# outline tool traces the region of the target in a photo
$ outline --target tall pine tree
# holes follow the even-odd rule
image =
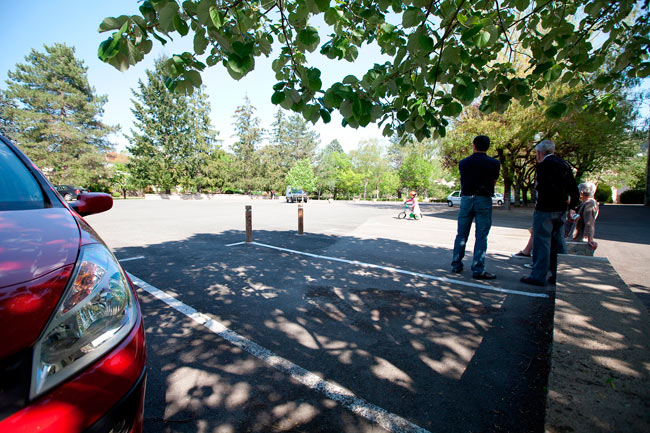
[[[53,183],[68,183],[96,188],[108,186],[108,171],[105,165],[105,153],[113,149],[106,137],[117,128],[104,125],[100,120],[107,97],[97,95],[88,82],[86,65],[76,58],[74,48],[58,43],[51,46],[44,46],[44,52],[33,50],[25,57],[25,63],[17,63],[15,71],[8,72],[7,88],[2,106],[4,129],[8,130],[21,148],[43,171]]]
[[[128,166],[138,187],[154,186],[167,193],[179,186],[186,191],[199,191],[214,184],[209,178],[208,162],[217,150],[216,133],[211,127],[209,115],[210,111],[209,103],[201,88],[190,95],[169,92],[165,86],[164,66],[166,58],[156,60],[154,70],[146,70],[147,82],[139,81],[137,90],[133,90],[133,106],[131,110],[135,118],[135,128],[131,132],[129,151],[133,157]]]
[[[263,177],[262,169],[259,152],[257,152],[264,136],[265,131],[260,125],[260,120],[255,114],[256,107],[252,106],[248,97],[245,97],[244,104],[236,108],[234,116],[234,127],[237,140],[233,145],[231,149],[235,156],[234,167],[235,178],[233,182],[235,186],[242,189],[246,192],[263,188],[265,183]]]

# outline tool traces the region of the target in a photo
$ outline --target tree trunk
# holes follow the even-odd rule
[[[368,182],[366,181],[365,183],[364,181],[363,197],[364,202],[366,199],[366,194]]]
[[[123,191],[123,196],[126,201],[127,198],[127,190],[125,189],[121,190]]]

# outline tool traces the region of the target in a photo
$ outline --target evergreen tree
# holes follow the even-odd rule
[[[155,186],[168,193],[179,185],[186,191],[199,191],[211,183],[205,171],[210,155],[218,149],[216,143],[216,132],[211,128],[209,116],[210,111],[208,99],[200,88],[190,95],[169,92],[165,86],[165,78],[163,68],[165,58],[156,61],[154,70],[146,70],[147,82],[139,81],[137,90],[132,91],[134,96],[132,112],[135,118],[135,129],[131,131],[129,151],[132,155],[129,167],[136,183],[141,187]]]
[[[279,109],[275,116],[275,120],[272,126],[271,144],[277,148],[277,152],[283,157],[278,161],[281,168],[285,173],[298,161],[305,158],[313,161],[315,156],[315,152],[320,140],[319,134],[313,131],[305,120],[299,115],[295,114],[287,117],[284,111]]]
[[[8,109],[13,107],[10,100],[7,99],[2,91],[0,91],[0,135],[3,135],[7,137],[11,137],[13,132],[14,128],[13,122],[9,118],[9,114]]]
[[[4,95],[7,100],[2,102],[3,128],[12,132],[12,136],[23,150],[43,171],[53,183],[68,183],[99,188],[108,186],[108,171],[105,165],[105,153],[113,149],[106,137],[117,129],[103,124],[100,120],[107,97],[97,95],[87,80],[87,68],[84,63],[76,58],[74,48],[58,43],[51,46],[44,46],[44,52],[33,50],[25,57],[25,63],[18,63],[14,72],[8,73],[7,88]]]
[[[262,141],[265,131],[260,125],[260,120],[255,114],[256,107],[252,106],[248,97],[245,97],[244,104],[237,108],[233,117],[237,140],[232,146],[232,150],[235,156],[234,167],[234,174],[235,174],[234,185],[246,191],[262,188],[263,183],[262,172],[259,156],[257,152],[258,147]]]

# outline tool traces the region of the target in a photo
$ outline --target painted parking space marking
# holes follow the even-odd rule
[[[137,256],[133,257],[121,259],[118,259],[119,262],[123,262],[137,260],[143,259],[146,257],[144,256]]]
[[[422,273],[405,270],[393,267],[379,265],[334,257],[326,256],[295,250],[275,246],[256,242],[250,242],[248,244],[294,254],[325,260],[340,262],[362,267],[377,269],[427,279],[453,284],[462,285],[479,289],[517,295],[539,298],[549,298],[549,295],[545,293],[538,293],[515,290],[507,289],[488,285],[469,282],[462,280],[436,276]]]
[[[235,242],[237,243],[233,243],[225,245],[227,247],[239,245],[246,243],[244,242]]]
[[[412,245],[422,245],[431,246],[439,248],[454,249],[453,240],[451,244],[437,243],[415,240],[411,240],[403,238],[397,238],[393,239],[396,240],[408,243]],[[375,239],[378,237],[371,235],[367,235],[358,233],[346,232],[342,230],[334,229],[328,229],[322,233],[332,233],[344,236],[350,236],[361,239]],[[485,254],[501,255],[505,255],[509,257],[512,255],[512,251],[504,251],[489,249]],[[473,251],[473,244],[469,243],[466,246],[466,255]]]
[[[430,433],[429,431],[358,397],[350,390],[325,380],[313,373],[301,367],[231,330],[219,322],[200,312],[165,292],[128,273],[132,281],[139,287],[222,338],[259,359],[311,389],[320,392],[330,399],[339,403],[344,407],[391,432],[398,433]]]

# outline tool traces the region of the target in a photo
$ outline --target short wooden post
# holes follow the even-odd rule
[[[298,206],[298,234],[301,235],[303,234],[303,206],[304,205],[300,204]]]
[[[252,206],[248,205],[245,206],[246,210],[245,212],[246,228],[246,242],[248,243],[252,242]]]

